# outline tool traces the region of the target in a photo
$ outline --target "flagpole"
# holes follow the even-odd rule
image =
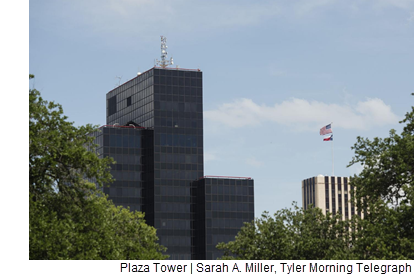
[[[336,176],[334,174],[334,146],[333,148],[334,144],[334,140],[331,141],[332,155],[332,176]],[[332,123],[334,122],[331,122],[331,129],[332,127]]]

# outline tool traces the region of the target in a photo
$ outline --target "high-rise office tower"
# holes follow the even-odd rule
[[[221,254],[214,249],[216,243],[232,240],[244,223],[254,219],[253,181],[249,178],[204,178],[203,151],[203,109],[202,72],[198,70],[171,68],[167,67],[165,46],[160,67],[155,67],[137,76],[107,93],[107,125],[102,127],[102,132],[96,136],[100,154],[113,157],[118,164],[113,165],[111,171],[116,181],[108,188],[103,188],[116,205],[128,206],[133,210],[144,211],[147,223],[155,227],[161,244],[167,247],[171,259],[210,259]]]
[[[303,208],[306,209],[311,206],[319,208],[323,211],[323,213],[329,212],[335,215],[338,213],[342,215],[342,219],[348,219],[357,213],[361,217],[361,212],[357,211],[356,208],[355,203],[351,201],[351,193],[354,189],[350,183],[349,185],[349,178],[347,177],[328,176],[318,175],[318,176],[309,178],[302,181],[302,200]]]
[[[190,186],[191,182],[203,177],[203,136],[202,91],[202,72],[198,70],[182,70],[162,68],[153,68],[107,93],[107,124],[112,125],[116,124],[123,125],[135,124],[153,130],[153,153],[146,154],[153,157],[153,167],[148,165],[141,181],[146,183],[144,192],[145,197],[143,210],[146,214],[146,221],[155,227],[161,243],[167,247],[169,253],[174,253],[172,259],[191,259],[191,199]]]

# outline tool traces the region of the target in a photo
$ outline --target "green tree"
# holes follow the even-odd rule
[[[363,168],[362,172],[351,179],[352,184],[355,188],[355,197],[359,209],[365,211],[363,220],[358,218],[355,219],[356,230],[353,250],[360,259],[414,259],[414,210],[413,206],[414,200],[414,106],[411,111],[406,114],[405,119],[400,122],[405,124],[402,132],[399,136],[395,130],[391,130],[388,138],[375,138],[371,140],[359,137],[352,148],[355,152],[355,156],[349,165],[362,164]]]
[[[102,186],[111,182],[112,178],[109,172],[109,166],[113,161],[107,158],[101,159],[92,151],[86,149],[94,150],[93,139],[89,134],[96,131],[96,127],[90,125],[77,127],[67,120],[60,105],[42,99],[39,92],[33,89],[29,91],[29,259],[164,259],[168,256],[161,253],[166,249],[157,243],[156,230],[146,224],[142,212],[132,212],[122,207],[116,207],[95,185]]]
[[[275,213],[273,218],[268,212],[264,212],[261,217],[250,223],[246,223],[234,240],[228,243],[221,243],[216,247],[224,251],[223,259],[269,260],[314,259],[337,259],[352,258],[352,254],[349,250],[350,237],[348,222],[339,220],[339,216],[324,215],[320,209],[316,208],[312,208],[305,210],[301,209],[294,205],[293,209],[283,209]]]

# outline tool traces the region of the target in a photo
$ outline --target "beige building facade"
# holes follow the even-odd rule
[[[344,220],[348,219],[356,213],[360,216],[362,215],[356,210],[355,204],[351,202],[351,192],[353,188],[349,183],[349,178],[347,177],[328,176],[318,175],[318,176],[309,178],[302,181],[302,203],[304,210],[312,206],[320,208],[324,213],[329,212],[335,215],[339,213]]]

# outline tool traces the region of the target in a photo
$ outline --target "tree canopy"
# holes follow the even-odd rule
[[[341,259],[350,257],[348,251],[350,236],[348,222],[339,220],[339,216],[324,215],[320,209],[316,208],[312,208],[305,210],[298,208],[295,203],[293,208],[279,210],[272,217],[268,212],[264,212],[261,217],[256,219],[250,223],[246,223],[234,240],[226,244],[221,242],[216,248],[224,250],[224,259],[269,260],[324,259]]]
[[[108,158],[99,158],[93,151],[96,147],[93,143],[93,137],[89,135],[96,130],[96,126],[88,125],[79,127],[75,127],[72,122],[68,122],[61,105],[43,100],[37,90],[29,90],[29,259],[164,259],[168,256],[163,254],[165,248],[157,243],[156,230],[145,223],[144,216],[141,212],[132,212],[125,208],[115,206],[102,192],[97,186],[101,187],[111,182],[112,178],[109,172],[109,167],[113,160]]]
[[[353,176],[351,181],[355,188],[355,199],[360,210],[365,210],[364,219],[356,219],[358,230],[354,244],[354,252],[362,259],[414,259],[414,131],[414,106],[411,111],[406,113],[405,119],[399,122],[405,124],[400,135],[394,130],[390,130],[389,137],[370,140],[366,138],[357,137],[357,141],[352,148],[355,152],[355,156],[350,163],[349,166],[359,163],[363,165],[363,169],[360,174]]]
[[[401,134],[397,134],[396,130],[391,130],[388,138],[376,138],[372,140],[365,138],[357,137],[357,141],[352,148],[356,153],[349,166],[360,163],[364,166],[361,173],[352,177],[350,183],[354,188],[353,199],[357,204],[357,208],[365,213],[362,219],[357,214],[348,220],[340,220],[340,216],[324,215],[320,209],[314,208],[304,210],[295,206],[294,209],[284,209],[276,212],[272,218],[266,211],[261,217],[250,223],[246,223],[234,240],[226,244],[221,242],[216,248],[224,250],[223,259],[313,259],[414,259],[414,106],[401,122],[405,125]]]

